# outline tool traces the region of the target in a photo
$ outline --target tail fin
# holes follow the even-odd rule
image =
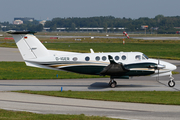
[[[22,32],[16,31],[8,31],[9,34],[12,34],[13,37],[17,46],[18,46],[18,48],[24,60],[34,59],[42,57],[49,55],[49,53],[45,46],[35,37],[37,36],[34,36],[34,32],[26,31],[20,31]]]

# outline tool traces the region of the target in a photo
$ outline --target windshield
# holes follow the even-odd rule
[[[147,59],[150,59],[144,54],[143,53],[143,57]]]

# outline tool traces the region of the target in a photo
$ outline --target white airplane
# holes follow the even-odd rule
[[[96,75],[100,75],[104,76],[106,75],[110,76],[110,80],[109,84],[113,89],[117,84],[117,82],[113,79],[129,79],[129,77],[138,76],[143,76],[150,75],[153,77],[165,76],[169,76],[169,80],[170,79],[168,83],[169,87],[173,87],[175,86],[175,82],[173,81],[172,72],[174,70],[178,67],[170,63],[159,60],[153,59],[148,58],[146,55],[140,52],[114,52],[100,53],[96,53],[91,49],[90,48],[91,53],[85,53],[69,52],[63,51],[47,50],[45,46],[34,36],[34,32],[28,31],[15,31],[12,30],[7,32],[12,35],[27,66],[37,67],[42,68],[57,70],[60,70],[72,72],[83,74]]]

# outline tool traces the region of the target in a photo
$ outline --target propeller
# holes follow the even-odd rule
[[[156,66],[160,65],[159,56],[158,59],[158,65]],[[158,69],[158,82],[159,80],[159,67]]]
[[[158,63],[156,67],[156,68],[158,71],[158,81],[159,79],[159,70],[165,68],[165,66],[160,64],[160,61],[158,56]]]
[[[158,76],[156,76],[156,81],[158,79],[159,80],[160,69],[166,68],[165,67],[165,65],[160,64],[160,61],[158,56],[158,58],[157,65],[148,66],[151,68],[153,68],[153,69],[158,71],[157,75],[158,73]]]

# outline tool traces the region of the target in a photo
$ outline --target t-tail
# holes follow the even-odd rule
[[[49,55],[49,52],[44,45],[40,42],[36,36],[34,36],[34,33],[36,32],[24,31],[8,31],[9,34],[12,34],[13,37],[17,46],[18,46],[18,48],[24,60],[27,61],[25,60],[35,59],[47,56]]]

